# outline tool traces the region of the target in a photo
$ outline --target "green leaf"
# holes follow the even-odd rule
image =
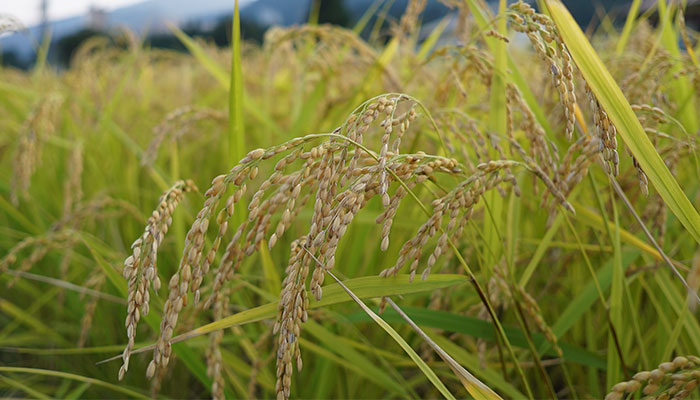
[[[471,396],[478,400],[502,400],[502,398],[486,385],[477,378],[460,364],[447,352],[441,347],[416,324],[393,300],[387,298],[386,301],[401,317],[440,357],[450,368],[460,381]]]
[[[357,303],[370,318],[389,334],[392,338],[406,353],[415,363],[421,371],[446,399],[454,400],[455,398],[439,379],[435,373],[396,331],[380,317],[361,301],[359,297],[339,280],[335,276],[331,271],[326,272],[333,277],[341,288]]]
[[[92,384],[104,387],[127,395],[132,398],[149,399],[149,397],[128,388],[123,385],[115,385],[104,381],[75,374],[44,369],[0,366],[0,372],[21,373],[25,373],[37,375],[41,375],[73,380]]]
[[[281,290],[281,284],[282,280],[271,256],[267,244],[263,243],[259,248],[259,250],[264,277],[264,281],[263,286],[267,292],[276,298],[279,294]]]
[[[401,307],[418,325],[428,327],[440,329],[451,332],[463,333],[475,337],[493,341],[497,341],[492,323],[477,318],[465,316],[448,312],[414,307]],[[584,365],[605,370],[605,361],[595,354],[573,345],[565,343],[558,343],[564,353],[564,359]],[[516,346],[523,348],[528,348],[526,339],[523,333],[519,328],[504,326],[504,330],[509,340]],[[382,315],[386,321],[399,323],[404,321],[394,310],[386,310]],[[348,316],[348,320],[355,322],[369,320],[363,313],[355,313]],[[543,335],[535,333],[532,338],[538,348],[547,340]],[[556,352],[550,350],[546,354],[556,357]]]
[[[84,398],[83,395],[86,390],[90,387],[90,383],[87,382],[80,385],[72,391],[66,395],[66,400],[77,400],[83,398]]]
[[[380,368],[359,352],[347,345],[341,344],[340,337],[332,333],[319,324],[309,319],[303,326],[303,330],[308,333],[316,339],[316,343],[324,345],[325,348],[336,354],[339,359],[342,360],[341,365],[359,375],[389,390],[393,393],[404,397],[408,396],[406,389]]]
[[[245,152],[243,105],[244,100],[243,91],[243,83],[241,53],[241,35],[239,9],[238,0],[236,0],[235,5],[232,24],[232,62],[230,78],[229,101],[229,152],[230,162],[234,162],[242,158]]]
[[[534,253],[524,271],[520,279],[519,284],[520,286],[525,287],[529,281],[536,268],[551,245],[555,234],[557,233],[563,221],[563,214],[559,213],[552,224],[548,229],[538,245]]]
[[[429,52],[432,50],[440,37],[450,21],[453,17],[447,16],[440,21],[435,27],[428,37],[424,40],[416,56],[416,59],[421,62],[424,61]]]
[[[501,135],[505,135],[507,130],[506,89],[506,68],[507,62],[506,43],[498,39],[489,37],[487,40],[494,56],[493,67],[493,75],[490,90],[490,103],[488,125],[490,133]],[[503,232],[502,216],[503,212],[503,199],[497,191],[489,191],[483,196],[487,214],[484,219],[483,226],[485,245],[484,256],[485,260],[484,266],[490,271],[494,264],[500,260],[502,252],[502,238],[500,232]],[[496,23],[496,27],[499,34],[506,35],[506,18],[499,18]],[[506,0],[499,0],[499,12],[504,14],[506,7]],[[495,149],[490,149],[491,156],[495,158],[497,154]]]
[[[557,338],[561,338],[591,307],[599,298],[595,285],[595,281],[591,280],[586,285],[581,292],[574,297],[563,312],[560,315],[558,319],[552,326],[552,330]],[[601,290],[605,291],[611,286],[613,271],[613,260],[610,260],[599,269],[596,274]],[[639,251],[627,251],[622,254],[622,263],[629,266],[639,255]],[[548,342],[544,344],[548,348]],[[547,351],[541,348],[541,352]]]
[[[629,39],[633,26],[635,22],[638,11],[641,4],[641,0],[633,0],[631,5],[621,34],[616,47],[616,53],[618,56],[622,54],[625,47]]]
[[[621,332],[625,322],[623,311],[623,293],[624,287],[623,280],[625,279],[621,256],[619,216],[614,198],[612,201],[613,217],[615,227],[611,234],[611,238],[614,250],[613,263],[613,270],[611,287],[609,299],[609,308],[610,324],[614,327],[616,331]],[[622,379],[621,367],[623,367],[620,354],[619,356],[617,346],[612,345],[615,341],[614,332],[611,330],[608,334],[607,375],[607,387],[611,387]],[[626,348],[623,342],[625,335],[617,335],[620,342],[621,352]]]
[[[346,284],[357,296],[363,299],[394,295],[398,295],[431,291],[445,287],[467,282],[467,278],[463,275],[445,274],[435,274],[430,276],[424,281],[410,283],[408,274],[402,274],[391,278],[383,278],[375,276],[357,278],[348,280]],[[277,301],[238,313],[195,329],[188,333],[198,335],[207,333],[217,330],[274,317],[277,312]],[[311,300],[308,307],[312,309],[349,301],[352,299],[338,284],[331,284],[323,288],[323,298],[319,301]]]
[[[173,33],[183,44],[204,68],[211,73],[214,78],[223,86],[227,88],[231,85],[230,79],[223,70],[205,51],[203,47],[181,30],[175,24],[168,24],[168,27]]]
[[[429,336],[439,345],[459,362],[467,366],[471,366],[470,370],[479,378],[489,384],[492,388],[513,399],[521,399],[527,397],[503,378],[499,372],[493,369],[480,367],[480,361],[477,356],[472,355],[462,347],[456,344],[443,336],[428,331]]]
[[[28,395],[34,398],[42,400],[47,400],[51,398],[46,395],[19,381],[11,378],[0,375],[0,380],[9,386],[14,387],[24,392]]]
[[[670,94],[671,99],[679,106],[678,117],[681,121],[688,132],[696,132],[698,129],[698,111],[695,100],[693,86],[688,78],[685,75],[673,76],[682,70],[681,63],[674,63],[666,75],[671,89]],[[675,59],[681,59],[681,52],[678,43],[678,36],[674,28],[672,21],[673,15],[676,8],[672,2],[668,6],[665,0],[659,0],[657,3],[659,12],[661,36],[661,40],[664,47]]]
[[[462,275],[450,274],[431,274],[425,281],[409,282],[409,274],[401,274],[394,277],[386,278],[375,276],[357,278],[348,280],[346,284],[359,298],[371,298],[395,295],[400,295],[423,292],[431,292],[438,289],[467,282],[468,278]],[[277,314],[277,300],[270,303],[238,313],[199,327],[172,339],[170,343],[175,343],[218,330],[272,318]],[[319,301],[312,299],[308,307],[312,309],[350,301],[350,296],[337,284],[330,284],[323,287],[323,298]],[[132,351],[132,355],[154,349],[154,344]],[[120,355],[101,362],[106,362],[120,358]]]

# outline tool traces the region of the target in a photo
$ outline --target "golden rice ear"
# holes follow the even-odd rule
[[[652,144],[635,114],[631,106],[587,39],[564,5],[559,0],[546,0],[547,5],[553,20],[563,40],[596,99],[625,143],[656,190],[669,208],[695,240],[700,244],[700,216],[687,197]]]
[[[136,329],[142,316],[148,315],[150,304],[150,286],[156,293],[160,288],[161,284],[156,263],[158,249],[172,222],[172,213],[184,197],[185,193],[198,190],[191,180],[181,181],[177,182],[160,197],[158,206],[148,219],[143,235],[132,243],[132,254],[125,259],[122,275],[128,281],[127,314],[125,323],[128,342],[122,356],[123,364],[119,371],[119,380],[123,379],[128,369],[131,352],[135,343]]]
[[[672,361],[659,364],[657,368],[650,371],[642,371],[635,374],[631,380],[620,382],[611,387],[610,391],[604,399],[608,400],[621,399],[640,390],[642,394],[659,398],[687,398],[695,392],[700,383],[700,357],[692,356],[676,356]]]

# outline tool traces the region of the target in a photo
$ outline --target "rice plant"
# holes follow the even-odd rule
[[[445,1],[454,9],[451,40],[441,42],[448,18],[419,42],[424,1],[414,0],[383,37],[360,38],[365,18],[352,30],[316,24],[269,30],[262,46],[241,42],[236,11],[231,49],[220,49],[171,28],[189,51],[188,55],[144,47],[133,35],[125,34],[117,48],[98,38],[83,45],[66,71],[56,72],[41,62],[29,73],[4,68],[0,80],[0,230],[0,283],[5,287],[0,298],[0,393],[8,397],[419,398],[691,398],[700,396],[700,327],[697,308],[700,283],[700,189],[697,34],[685,26],[682,6],[657,2],[658,25],[632,7],[622,32],[604,24],[586,36],[558,0],[543,0],[538,11],[524,2],[501,3],[495,16],[480,1]],[[20,29],[10,18],[0,19],[0,29]]]

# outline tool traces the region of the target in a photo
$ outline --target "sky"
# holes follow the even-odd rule
[[[49,20],[57,19],[86,13],[89,7],[93,5],[107,10],[111,10],[126,5],[140,2],[144,0],[48,0],[48,16]],[[41,0],[0,0],[0,13],[10,14],[18,18],[26,26],[36,25],[40,20],[40,8]]]

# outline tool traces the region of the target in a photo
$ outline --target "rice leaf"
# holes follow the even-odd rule
[[[416,307],[405,306],[404,310],[418,325],[443,330],[449,332],[462,333],[474,337],[496,342],[497,338],[492,325],[488,322],[475,317],[469,317],[453,313]],[[587,366],[605,370],[605,361],[596,354],[571,344],[560,341],[559,345],[564,353],[564,359]],[[516,346],[524,349],[528,348],[525,336],[521,329],[511,326],[503,326],[509,340]],[[382,315],[386,322],[405,322],[396,312],[387,309]],[[369,321],[368,317],[363,313],[348,314],[348,320],[354,322]],[[544,336],[535,332],[532,336],[536,346],[541,349],[547,341]],[[550,349],[542,353],[551,356],[556,356],[556,352]]]
[[[452,17],[446,16],[438,23],[430,34],[423,42],[420,47],[416,55],[417,61],[424,61],[428,54],[434,47],[440,37],[451,20]]]
[[[449,366],[472,397],[478,400],[495,399],[501,399],[501,397],[479,380],[452,358],[452,356],[444,350],[436,343],[416,324],[411,320],[409,316],[404,313],[392,299],[388,298],[386,300],[391,306],[411,328],[419,334],[424,340],[443,360]]]
[[[400,274],[394,277],[388,278],[373,276],[350,279],[346,284],[355,293],[361,298],[370,298],[417,293],[436,290],[442,288],[467,282],[468,278],[462,275],[452,274],[432,274],[423,281],[410,283],[408,274]],[[274,317],[277,312],[277,300],[258,307],[243,311],[197,328],[173,338],[171,342],[175,343],[218,330],[224,329],[239,325],[255,322]],[[337,284],[330,284],[323,287],[323,298],[319,301],[311,300],[309,305],[310,309],[346,302],[353,299]],[[154,349],[154,344],[134,350],[131,354],[135,354]],[[121,355],[100,362],[105,362],[121,358]]]
[[[236,0],[233,14],[231,47],[232,49],[232,63],[230,77],[229,100],[229,135],[228,139],[229,147],[229,156],[232,162],[241,159],[245,153],[245,138],[243,108],[244,99],[243,92],[243,83],[241,53],[241,34],[239,10],[239,2]]]
[[[123,385],[116,385],[97,379],[70,373],[45,369],[32,368],[0,366],[0,372],[22,373],[47,376],[73,380],[92,384],[110,389],[115,392],[123,393],[133,398],[144,399],[148,400],[149,397],[138,392],[128,388]]]
[[[506,66],[507,62],[506,43],[498,39],[488,37],[487,40],[494,56],[493,67],[493,76],[491,81],[488,123],[489,131],[498,135],[505,135],[507,118],[506,101]],[[484,196],[484,204],[487,209],[488,216],[484,220],[483,228],[485,239],[485,267],[490,271],[496,261],[500,260],[503,249],[502,245],[503,239],[500,232],[503,232],[502,218],[504,203],[503,199],[497,191],[489,191]],[[496,27],[499,34],[506,35],[506,18],[501,18],[496,21]],[[499,0],[499,13],[504,13],[506,9],[506,0]],[[491,154],[495,159],[496,151],[491,148]]]
[[[0,375],[0,381],[4,382],[8,386],[17,388],[33,398],[43,400],[47,400],[52,398],[48,396],[31,387],[26,385],[18,380],[7,377]]]
[[[80,385],[66,395],[66,400],[77,400],[83,398],[84,393],[91,385],[91,384],[87,382]]]
[[[670,80],[671,91],[670,95],[679,108],[678,113],[678,118],[683,124],[685,128],[688,132],[696,132],[698,129],[698,110],[696,106],[696,98],[693,86],[688,78],[683,75],[677,77],[673,76],[681,70],[681,64],[675,63],[665,77]],[[677,32],[673,29],[679,27],[671,22],[677,8],[674,3],[666,4],[666,0],[660,0],[657,2],[660,21],[661,41],[664,47],[671,55],[677,59],[681,57]]]
[[[375,313],[366,305],[346,286],[329,270],[327,273],[336,280],[338,284],[363,310],[375,322],[391,336],[394,340],[407,354],[415,363],[426,377],[438,390],[445,398],[454,400],[455,398],[439,379],[435,373],[394,329]]]
[[[622,300],[624,287],[623,280],[625,279],[621,256],[620,233],[619,217],[615,201],[612,201],[614,228],[611,233],[611,240],[614,248],[613,263],[613,270],[610,294],[608,302],[610,325],[620,332],[625,323]],[[607,375],[607,387],[611,387],[616,383],[620,381],[622,376],[621,369],[625,368],[621,355],[618,357],[618,350],[627,348],[621,341],[625,339],[622,334],[615,338],[612,328],[608,334]],[[617,344],[619,340],[620,349],[611,343]]]
[[[406,397],[408,393],[405,388],[405,382],[401,384],[395,380],[370,360],[353,348],[340,343],[341,337],[332,333],[319,324],[309,319],[304,326],[304,330],[314,337],[319,345],[323,345],[342,359],[344,367],[349,369],[371,381],[389,390],[393,393]]]
[[[590,280],[584,287],[570,302],[554,324],[552,325],[552,329],[558,339],[564,336],[578,320],[595,304],[599,297],[595,285],[594,281]],[[597,280],[601,289],[605,292],[611,286],[613,271],[613,260],[609,260],[596,272]],[[622,261],[623,265],[629,265],[639,256],[639,252],[635,250],[629,250],[622,253]],[[550,345],[547,341],[539,350],[543,354]]]
[[[634,0],[630,6],[626,20],[621,34],[616,46],[616,54],[620,56],[623,52],[631,34],[641,3],[641,0]]]
[[[265,280],[263,285],[267,292],[276,297],[279,295],[281,288],[281,278],[268,249],[267,244],[262,244],[259,248],[261,262]]]
[[[511,398],[518,399],[527,397],[500,375],[497,371],[492,368],[481,368],[478,357],[471,354],[462,347],[445,337],[427,330],[427,334],[439,345],[443,348],[459,362],[468,366],[472,366],[471,369],[475,375],[496,390]]]

